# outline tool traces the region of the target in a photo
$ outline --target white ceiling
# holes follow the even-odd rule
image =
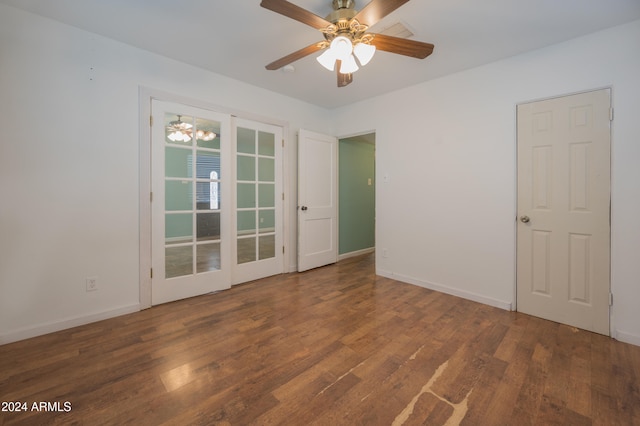
[[[414,33],[413,39],[435,44],[434,54],[422,60],[379,51],[369,64],[354,74],[354,82],[345,88],[336,88],[336,75],[324,69],[315,60],[315,54],[295,62],[295,72],[266,71],[265,64],[324,38],[317,30],[260,7],[260,0],[0,0],[0,2],[25,10],[165,56],[323,107],[333,108],[580,36],[610,27],[640,19],[640,0],[411,0],[371,28],[371,32],[380,32],[399,21]],[[331,0],[291,0],[295,4],[323,17],[332,11]],[[356,9],[361,9],[368,1],[356,0]]]

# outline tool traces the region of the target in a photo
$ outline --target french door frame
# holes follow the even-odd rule
[[[152,307],[152,281],[151,272],[152,264],[151,237],[152,233],[151,224],[152,209],[151,204],[151,156],[152,128],[150,118],[152,114],[151,104],[153,100],[167,101],[230,115],[236,117],[282,127],[283,131],[282,135],[284,146],[281,165],[284,171],[283,191],[286,202],[283,211],[283,243],[285,247],[289,247],[290,236],[291,200],[289,186],[289,168],[288,152],[289,126],[287,122],[228,108],[205,101],[195,99],[159,90],[140,86],[139,91],[139,286],[140,310]],[[288,256],[283,256],[283,272],[289,272],[288,261]]]

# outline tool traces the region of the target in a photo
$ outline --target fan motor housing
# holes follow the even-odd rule
[[[353,9],[355,5],[355,1],[353,0],[333,0],[333,6],[334,10],[343,9]]]
[[[348,21],[352,19],[357,13],[355,9],[355,0],[333,0],[333,5],[334,11],[329,14],[325,19],[330,22],[336,25],[341,21]]]

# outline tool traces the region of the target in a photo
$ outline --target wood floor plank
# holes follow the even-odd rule
[[[226,291],[162,305],[144,311],[19,342],[0,346],[0,401],[71,403],[71,411],[0,412],[0,425],[98,424],[102,425],[147,424],[259,425],[263,424],[358,425],[521,425],[574,424],[585,425],[640,424],[640,348],[598,335],[515,312],[509,312],[375,275],[374,255],[365,255],[304,273],[280,275],[233,287]]]

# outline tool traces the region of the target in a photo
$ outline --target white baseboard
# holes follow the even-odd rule
[[[622,342],[631,344],[636,346],[640,346],[640,336],[630,333],[618,330],[615,330],[615,335],[611,337],[613,337],[617,340]]]
[[[371,247],[371,248],[364,249],[338,255],[338,257],[337,261],[339,261],[344,260],[348,258],[357,256],[374,252],[375,251],[375,247]],[[295,265],[289,265],[289,270],[286,272],[293,273],[298,271],[297,264],[293,264]]]
[[[388,278],[415,285],[432,290],[470,300],[476,302],[491,306],[510,311],[512,310],[512,303],[507,301],[499,300],[463,290],[458,289],[439,284],[429,282],[406,276],[389,271],[377,269],[375,274]]]
[[[340,254],[338,257],[338,261],[340,261],[349,258],[361,255],[372,253],[375,251],[375,247],[371,247],[369,248],[353,251],[348,253]]]
[[[27,327],[6,333],[0,335],[0,345],[6,344],[67,329],[123,315],[140,311],[140,304],[135,304],[115,309],[67,319],[60,321],[41,324],[35,326]]]

